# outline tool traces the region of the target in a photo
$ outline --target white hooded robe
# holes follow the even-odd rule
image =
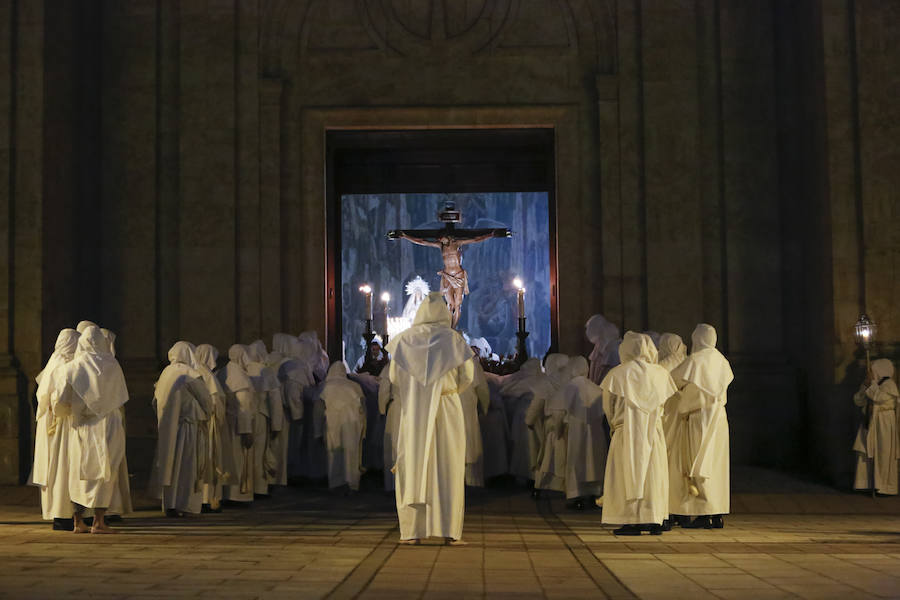
[[[59,396],[50,400],[55,414],[69,412],[72,416],[72,429],[69,436],[69,493],[73,502],[87,508],[107,508],[110,513],[126,512],[131,504],[127,482],[120,482],[122,463],[125,457],[125,434],[121,408],[128,400],[128,393],[122,369],[111,352],[109,343],[97,326],[86,326],[80,336],[75,356],[66,368],[66,385]]]
[[[254,460],[253,448],[245,448],[242,443],[242,435],[253,435],[256,428],[258,396],[246,368],[248,361],[246,345],[234,344],[228,349],[229,363],[217,373],[226,395],[226,410],[227,434],[230,439],[231,457],[234,470],[230,483],[224,487],[223,498],[234,501],[249,502],[253,500],[256,464]]]
[[[672,437],[672,446],[669,451],[670,495],[670,514],[695,516],[728,514],[730,507],[730,471],[729,430],[726,409],[727,389],[734,377],[729,362],[715,347],[716,330],[708,324],[698,324],[693,333],[691,353],[671,374],[680,391],[677,401],[677,420]]]
[[[80,333],[72,329],[63,329],[58,336],[53,353],[44,368],[36,379],[38,383],[35,444],[33,467],[29,483],[40,487],[42,511],[43,518],[49,520],[56,518],[72,518],[73,509],[69,493],[69,439],[72,428],[71,416],[56,415],[52,409],[51,396],[55,390],[59,394],[65,387],[66,366],[74,357]]]
[[[602,495],[609,441],[603,426],[603,416],[602,389],[588,378],[589,367],[586,360],[581,356],[570,359],[569,368],[572,378],[553,400],[563,405],[566,414],[565,421],[567,446],[565,476],[565,492],[568,499]]]
[[[663,404],[677,390],[671,377],[665,369],[656,363],[657,352],[649,336],[629,331],[625,336],[619,350],[621,364],[610,370],[601,384],[603,391],[603,409],[610,423],[611,437],[604,479],[604,498],[602,520],[603,524],[661,524],[668,515],[668,475],[665,440],[662,425]]]
[[[545,373],[554,391],[544,404],[544,427],[545,439],[542,447],[543,451],[538,469],[535,474],[535,488],[558,491],[565,491],[565,484],[568,444],[566,437],[566,417],[565,404],[561,402],[554,402],[554,398],[561,393],[569,378],[567,366],[570,357],[559,353],[554,353],[547,356],[545,363]]]
[[[201,512],[202,499],[202,484],[206,480],[209,456],[208,423],[212,409],[212,400],[199,372],[193,369],[192,351],[188,342],[181,341],[175,343],[168,353],[170,363],[162,372],[156,384],[152,404],[158,420],[158,439],[149,489],[150,494],[161,501],[163,511],[172,510],[197,514]]]
[[[854,489],[875,489],[879,494],[894,495],[898,494],[898,461],[900,461],[900,439],[898,439],[897,406],[900,396],[896,383],[893,379],[894,371],[893,363],[887,359],[878,359],[871,363],[873,381],[868,387],[863,384],[853,399],[855,404],[865,411],[868,402],[872,403],[871,422],[861,424],[853,448],[857,455]]]
[[[474,381],[474,366],[471,350],[460,334],[450,328],[451,316],[440,293],[430,293],[417,311],[413,326],[391,340],[387,349],[392,357],[388,378],[396,390],[400,405],[400,423],[397,442],[396,481],[395,491],[401,539],[417,539],[432,536],[456,539],[462,538],[464,507],[466,430],[460,396]]]
[[[249,345],[247,352],[248,357],[247,372],[253,382],[257,397],[257,414],[254,423],[254,441],[252,449],[255,463],[254,480],[254,494],[269,495],[269,485],[286,485],[286,466],[281,459],[283,452],[281,434],[285,427],[283,390],[275,372],[267,363],[268,353],[263,340],[256,340]]]
[[[509,376],[502,385],[502,393],[509,400],[508,405],[515,405],[510,432],[512,446],[510,464],[510,472],[520,479],[536,480],[536,472],[540,465],[545,434],[544,425],[544,415],[547,401],[552,397],[556,389],[542,370],[540,360],[536,358],[528,358],[522,365],[519,371]]]
[[[231,481],[234,471],[231,437],[227,425],[227,395],[219,380],[214,373],[218,356],[218,350],[210,344],[201,344],[195,349],[193,367],[200,375],[210,397],[210,406],[207,435],[208,445],[208,465],[203,484],[203,504],[208,504],[214,509],[218,507],[223,496],[223,485]]]
[[[319,405],[316,411],[315,438],[324,438],[328,454],[328,476],[329,488],[335,488],[347,484],[351,490],[358,490],[360,478],[363,471],[362,462],[363,445],[366,433],[367,418],[362,388],[356,383],[348,379],[344,363],[339,361],[332,364],[329,369],[319,397]]]

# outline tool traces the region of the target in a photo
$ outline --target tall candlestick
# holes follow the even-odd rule
[[[372,288],[368,285],[364,285],[359,288],[361,292],[365,293],[365,318],[371,321],[373,318],[372,295]]]
[[[522,320],[525,316],[525,308],[524,299],[525,289],[522,282],[520,278],[514,278],[513,284],[517,289],[518,318]]]

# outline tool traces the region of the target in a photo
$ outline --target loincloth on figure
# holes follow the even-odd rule
[[[469,294],[468,280],[467,273],[464,269],[461,269],[456,273],[451,274],[444,270],[438,271],[437,274],[441,276],[441,285],[440,289],[441,293],[446,293],[452,289],[462,289],[463,296]]]

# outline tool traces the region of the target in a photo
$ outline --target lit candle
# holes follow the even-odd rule
[[[372,320],[373,316],[372,297],[372,288],[367,284],[360,287],[359,290],[365,294],[365,315],[367,320]]]
[[[525,289],[522,282],[520,278],[514,278],[513,284],[517,289],[518,319],[525,319],[525,308],[524,299]]]

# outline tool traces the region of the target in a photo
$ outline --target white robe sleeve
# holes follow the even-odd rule
[[[677,404],[679,414],[684,414],[691,413],[698,410],[709,408],[715,403],[715,397],[705,393],[693,383],[688,383],[680,392],[680,398]]]

